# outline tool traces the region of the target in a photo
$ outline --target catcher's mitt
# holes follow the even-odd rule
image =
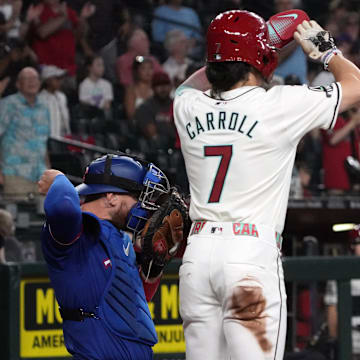
[[[184,235],[188,222],[188,208],[183,198],[178,192],[176,188],[172,188],[170,193],[163,200],[162,204],[147,221],[143,230],[140,235],[141,239],[141,266],[146,278],[157,276],[162,270],[165,265],[175,256],[179,248],[185,237]]]

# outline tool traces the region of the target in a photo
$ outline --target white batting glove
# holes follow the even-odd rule
[[[329,32],[324,30],[315,20],[307,21],[305,20],[303,23],[297,26],[297,30],[294,34],[294,39],[302,46],[303,50],[311,59],[321,61],[324,65],[324,69],[327,70],[330,59],[335,55],[342,52],[336,48],[334,41]]]

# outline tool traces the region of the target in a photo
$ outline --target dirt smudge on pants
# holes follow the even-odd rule
[[[264,352],[268,352],[272,350],[272,345],[266,337],[266,319],[267,315],[265,314],[266,300],[263,294],[261,286],[253,286],[243,285],[245,286],[238,285],[233,290],[229,303],[229,310],[232,318],[241,322],[241,324],[252,332],[256,338],[261,348]],[[250,278],[248,279],[243,279],[243,281],[248,280],[253,281],[257,279]]]

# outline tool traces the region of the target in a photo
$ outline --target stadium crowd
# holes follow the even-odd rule
[[[217,2],[171,0],[167,1],[122,1],[78,0],[69,2],[57,0],[28,1],[24,0],[0,0],[0,91],[2,98],[0,105],[0,123],[2,164],[0,181],[4,193],[13,196],[20,191],[28,193],[44,167],[51,165],[59,167],[70,175],[78,176],[89,159],[81,149],[54,141],[58,136],[112,149],[137,153],[167,169],[171,180],[187,191],[187,183],[172,114],[172,99],[176,86],[205,62],[205,31],[211,18],[220,11],[243,8],[257,12],[266,19],[277,12],[293,8],[301,8],[331,31],[343,53],[357,64],[360,60],[359,33],[359,1],[338,1],[276,0],[272,2],[234,0]],[[304,138],[299,149],[293,176],[292,197],[301,198],[325,192],[332,194],[346,194],[358,191],[358,176],[353,167],[344,165],[348,156],[358,159],[359,145],[358,126],[360,119],[358,108],[340,115],[334,130],[330,132],[316,131]],[[301,49],[293,43],[280,52],[280,64],[269,87],[278,84],[321,86],[332,82],[331,74],[322,70],[319,65],[307,61]],[[27,124],[31,128],[42,128],[23,137],[20,130]],[[40,115],[43,104],[49,111]],[[38,117],[45,117],[42,124]]]

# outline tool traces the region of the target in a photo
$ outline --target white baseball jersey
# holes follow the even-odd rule
[[[209,92],[204,93],[189,87],[180,87],[175,97],[174,106],[175,123],[180,137],[182,151],[190,184],[191,201],[190,216],[192,220],[203,220],[223,222],[236,222],[261,223],[269,226],[281,233],[284,225],[293,165],[296,153],[296,148],[301,138],[312,129],[320,127],[326,129],[332,128],[336,120],[341,99],[341,85],[336,82],[327,87],[308,88],[307,86],[276,86],[267,91],[261,87],[247,86],[221,93],[224,100],[217,100],[211,97]]]

